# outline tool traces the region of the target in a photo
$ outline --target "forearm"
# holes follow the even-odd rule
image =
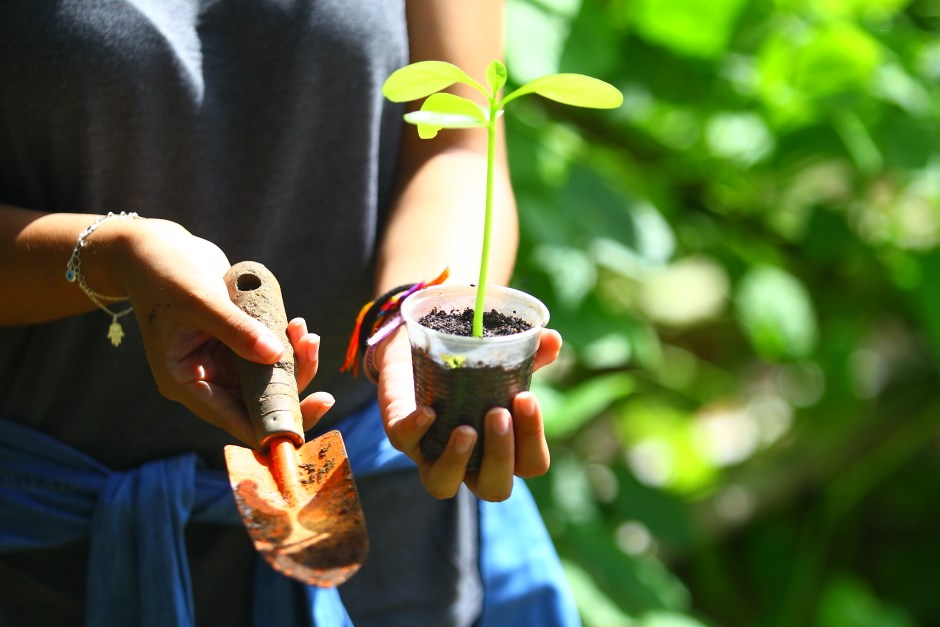
[[[476,283],[479,274],[484,220],[487,138],[484,129],[446,130],[430,141],[418,139],[415,127],[406,124],[403,130],[397,198],[381,244],[378,267],[377,288],[379,293],[398,285],[436,276],[446,266],[450,268],[453,282]],[[502,57],[503,6],[501,0],[481,0],[473,2],[453,2],[449,0],[412,0],[407,3],[411,61],[436,60],[451,62],[481,80],[490,61]],[[518,233],[516,210],[508,174],[503,131],[500,125],[496,150],[489,280],[496,284],[508,281],[516,253]],[[456,86],[454,92],[478,101],[481,94]]]
[[[4,307],[0,308],[0,325],[21,325],[41,322],[86,312],[96,307],[75,283],[69,283],[65,278],[66,266],[79,233],[95,221],[99,216],[88,214],[49,213],[37,212],[0,204],[0,278],[0,291],[4,296]],[[113,220],[103,225],[89,236],[90,245],[82,252],[82,271],[90,287],[99,293],[122,297],[122,292],[104,259],[117,246],[127,227],[126,220]]]
[[[435,154],[419,163],[403,183],[382,241],[378,260],[377,289],[378,294],[401,284],[432,278],[446,267],[450,268],[453,283],[475,284],[479,273],[483,232],[486,156],[469,148],[456,148]],[[489,271],[490,281],[504,284],[510,278],[518,242],[517,219],[514,200],[505,168],[499,166],[494,184],[493,223]],[[412,127],[404,131],[415,133]]]

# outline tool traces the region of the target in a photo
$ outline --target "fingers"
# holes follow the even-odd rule
[[[309,333],[304,318],[294,318],[287,326],[287,336],[294,350],[295,372],[299,390],[304,390],[314,378],[318,370],[320,339],[319,334]]]
[[[386,423],[386,430],[390,441],[394,447],[407,455],[419,464],[424,461],[419,445],[421,439],[433,422],[435,417],[433,410],[426,407],[419,408],[407,414],[403,414],[401,409],[397,407],[389,407],[388,412],[390,416]]]
[[[550,454],[545,436],[541,412],[535,395],[530,392],[522,392],[515,397],[512,404],[512,414],[504,408],[494,408],[487,413],[484,422],[484,455],[479,471],[475,473],[465,473],[469,451],[463,454],[459,448],[460,437],[457,432],[466,429],[468,439],[474,439],[470,427],[461,427],[454,431],[447,449],[438,461],[421,472],[422,481],[429,493],[440,498],[448,498],[454,495],[462,480],[476,496],[486,501],[497,502],[505,500],[511,496],[515,476],[524,477],[540,476],[549,470]]]
[[[315,392],[304,398],[300,403],[300,407],[303,418],[303,427],[305,431],[313,428],[335,403],[334,397],[330,394],[326,392]]]
[[[541,413],[533,395],[529,392],[518,395],[511,412],[500,407],[489,411],[484,420],[483,435],[484,456],[479,472],[468,473],[466,468],[473,449],[480,437],[472,427],[462,425],[452,432],[447,446],[439,458],[432,463],[420,451],[420,441],[434,421],[434,412],[428,408],[416,408],[410,350],[406,336],[401,335],[384,346],[380,364],[378,392],[383,421],[390,443],[417,464],[422,483],[427,492],[437,498],[452,498],[463,482],[479,497],[488,501],[502,501],[510,496],[515,476],[536,476],[544,473],[548,465],[548,451],[542,427]],[[540,366],[548,364],[556,358],[561,345],[561,337],[556,331],[543,332],[537,360]]]
[[[238,376],[231,361],[231,351],[219,342],[202,333],[186,333],[177,339],[170,354],[162,355],[163,359],[155,360],[156,355],[148,353],[158,390],[166,398],[181,403],[196,415],[251,446],[255,446],[257,442],[240,392]]]
[[[484,458],[478,473],[467,477],[467,486],[480,498],[487,501],[497,502],[505,500],[511,495],[515,470],[515,446],[512,415],[505,408],[495,408],[488,412],[484,420]]]
[[[444,499],[453,497],[463,481],[466,473],[466,466],[477,437],[475,430],[467,426],[459,427],[452,432],[447,447],[439,458],[433,463],[426,459],[420,449],[420,441],[436,419],[432,408],[420,407],[405,415],[400,408],[406,406],[403,402],[400,407],[390,406],[383,413],[389,416],[386,420],[386,430],[388,438],[394,447],[404,453],[417,464],[422,484],[427,492],[435,498]]]
[[[555,361],[559,354],[562,344],[562,337],[557,331],[550,329],[543,329],[540,338],[540,342],[535,356],[534,367],[535,371]]]
[[[239,391],[228,388],[203,380],[196,380],[180,386],[176,399],[198,416],[210,423],[224,430],[234,437],[252,447],[258,447],[258,442]]]
[[[379,360],[380,366],[377,393],[384,425],[393,445],[415,459],[409,452],[416,443],[412,439],[409,429],[413,428],[412,422],[417,418],[411,358],[406,336],[398,336],[390,341],[388,347],[382,347],[383,355]],[[426,421],[428,426],[433,418],[433,413],[424,417],[422,424]],[[410,416],[411,420],[402,426],[397,423]]]
[[[262,323],[241,310],[227,298],[208,298],[204,303],[206,315],[199,326],[228,346],[231,350],[243,358],[257,363],[270,364],[277,362],[283,356],[284,346],[274,333]]]
[[[452,432],[447,446],[439,458],[434,463],[419,463],[419,473],[422,483],[429,494],[436,498],[443,499],[452,498],[466,478],[466,467],[473,449],[478,437],[476,431],[471,427],[465,425],[458,427]]]
[[[544,431],[544,425],[540,408],[535,395],[531,392],[526,391],[518,394],[514,399],[512,404],[514,437],[515,441],[515,474],[523,478],[539,476],[547,472],[550,464],[550,454]]]

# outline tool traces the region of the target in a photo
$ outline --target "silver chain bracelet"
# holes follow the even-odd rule
[[[122,212],[118,213],[110,212],[106,215],[100,217],[79,234],[69,259],[65,273],[66,280],[71,283],[77,283],[80,288],[97,307],[112,317],[112,322],[109,328],[108,337],[114,347],[118,347],[124,336],[124,331],[119,319],[133,312],[133,306],[117,312],[112,311],[105,303],[114,303],[128,300],[128,297],[114,297],[103,295],[91,289],[87,284],[81,270],[81,250],[85,247],[87,237],[104,222],[114,218],[127,218],[134,219],[139,217],[136,212]]]

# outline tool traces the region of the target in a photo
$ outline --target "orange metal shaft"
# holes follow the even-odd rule
[[[279,490],[289,505],[296,504],[298,496],[302,494],[298,469],[298,461],[295,444],[290,437],[281,436],[270,439],[269,448],[271,459],[272,473]]]

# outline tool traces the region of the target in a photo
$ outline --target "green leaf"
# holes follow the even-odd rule
[[[578,609],[584,617],[584,622],[587,627],[603,625],[632,625],[632,620],[617,605],[596,583],[588,572],[575,563],[568,561],[563,561],[563,566],[567,579],[578,602]]]
[[[885,53],[877,39],[858,26],[846,22],[820,25],[794,27],[766,38],[758,51],[756,68],[759,76],[758,90],[767,107],[792,121],[806,118],[823,100],[845,95],[865,93],[875,86],[875,81]]]
[[[737,21],[747,4],[746,0],[638,0],[627,5],[632,12],[633,24],[638,34],[650,43],[660,45],[680,55],[708,59],[717,59],[726,51]]]
[[[543,407],[545,414],[545,432],[549,438],[563,438],[575,432],[616,401],[632,394],[635,389],[634,378],[622,373],[614,373],[609,375],[595,377],[571,389],[561,398],[554,398],[558,403],[549,402],[547,408]],[[537,383],[533,383],[533,389],[545,390]],[[545,392],[544,397],[552,396],[550,392]]]
[[[853,24],[837,23],[819,28],[809,42],[794,55],[794,86],[810,96],[825,97],[842,92],[866,89],[884,56],[879,42],[862,28]]]
[[[494,60],[489,65],[486,72],[486,78],[494,96],[506,84],[508,74],[506,66],[500,60]]]
[[[865,581],[852,573],[840,573],[829,582],[823,592],[815,623],[821,627],[838,627],[849,625],[856,627],[913,627],[916,623],[901,606],[885,602],[872,593]]]
[[[417,126],[419,137],[423,139],[433,139],[442,128],[462,128],[483,127],[487,125],[487,117],[481,107],[469,99],[446,93],[436,93],[426,99],[420,111],[408,113],[403,117],[406,121]]]
[[[744,276],[738,289],[737,304],[740,322],[758,354],[768,360],[803,358],[809,355],[815,347],[818,334],[816,320],[810,296],[805,287],[793,276],[778,268],[763,266],[751,270]]]
[[[663,611],[656,611],[644,614],[635,627],[706,627],[706,625],[693,617],[673,612]]]
[[[437,93],[430,96],[422,105],[421,111],[443,114],[451,114],[470,117],[474,119],[481,125],[486,125],[488,121],[487,116],[483,109],[476,103],[466,98],[447,93]]]
[[[457,66],[446,62],[438,61],[421,61],[402,67],[391,74],[385,81],[382,91],[384,96],[394,102],[406,102],[426,97],[450,86],[456,83],[465,83],[482,90],[480,85]]]
[[[505,98],[501,106],[525,94],[536,93],[544,97],[564,104],[581,107],[602,109],[617,108],[623,104],[623,95],[618,89],[606,82],[582,74],[565,73],[546,76],[532,81],[524,85]]]
[[[776,0],[777,6],[782,9],[807,13],[828,20],[867,18],[871,20],[886,20],[902,10],[909,0]]]
[[[582,0],[567,3],[575,6],[562,9],[559,2],[533,2],[525,0],[507,0],[506,5],[506,19],[505,57],[515,83],[521,84],[542,76],[557,73],[560,69],[560,60],[569,36],[570,27],[569,23]]]

